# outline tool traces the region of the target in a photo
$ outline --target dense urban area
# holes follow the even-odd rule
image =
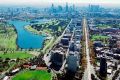
[[[53,4],[51,2],[51,6],[45,8],[35,7],[0,7],[0,80],[120,80],[120,8],[110,8],[98,5],[90,4],[83,6],[79,7],[73,4],[66,3],[64,6]]]

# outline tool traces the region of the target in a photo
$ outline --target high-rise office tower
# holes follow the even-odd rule
[[[105,57],[101,57],[100,60],[100,71],[99,72],[102,77],[106,77],[107,75],[107,62],[105,61],[107,61]]]

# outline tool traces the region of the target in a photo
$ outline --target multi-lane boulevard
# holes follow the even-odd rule
[[[82,22],[83,26],[83,32],[85,39],[85,44],[84,42],[85,48],[85,50],[87,62],[87,67],[84,73],[84,75],[83,80],[91,80],[91,68],[90,59],[89,52],[90,54],[89,49],[89,40],[88,42],[89,38],[88,39],[89,34],[88,33],[87,22],[86,18],[83,18],[83,24]]]

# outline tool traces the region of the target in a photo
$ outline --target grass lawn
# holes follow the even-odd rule
[[[17,48],[16,41],[17,36],[16,32],[15,32],[13,27],[8,27],[6,28],[7,32],[2,32],[3,29],[0,29],[1,33],[0,31],[0,38],[1,36],[0,41],[0,47],[3,48],[16,49]],[[1,25],[0,27],[2,27]]]
[[[21,58],[19,59],[30,58],[34,56],[31,54],[26,53],[28,52],[23,52],[17,51],[13,53],[8,53],[10,52],[3,54],[4,53],[0,53],[0,57],[4,58],[8,58],[12,59]]]
[[[47,40],[45,43],[45,46],[42,51],[43,51],[43,53],[49,52],[48,51],[48,50],[54,42],[55,38],[54,40],[54,36],[51,40]]]
[[[51,80],[51,73],[46,72],[48,71],[44,71],[40,70],[42,71],[38,70],[31,71],[29,70],[25,70],[15,75],[15,78],[14,76],[12,80]]]
[[[25,29],[35,34],[39,34],[39,31],[38,31],[30,26],[31,25],[27,25],[26,27],[25,25]]]
[[[108,36],[98,35],[92,35],[92,39],[93,41],[103,39],[108,39],[109,37]]]
[[[111,28],[111,26],[103,24],[100,24],[96,26],[101,29]]]

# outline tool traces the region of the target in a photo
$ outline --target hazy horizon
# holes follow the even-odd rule
[[[42,7],[46,7],[51,6],[52,2],[54,5],[62,5],[62,6],[66,4],[66,2],[69,4],[75,4],[77,6],[86,6],[90,4],[100,5],[106,7],[120,7],[120,0],[83,0],[85,1],[81,0],[0,0],[0,5],[3,6],[27,6]]]

